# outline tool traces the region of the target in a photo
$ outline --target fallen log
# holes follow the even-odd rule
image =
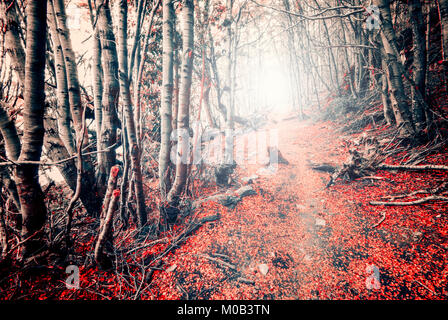
[[[232,193],[218,194],[194,201],[192,204],[192,209],[193,211],[200,207],[201,204],[210,201],[216,202],[222,205],[233,209],[244,197],[256,194],[255,190],[250,186],[243,186],[235,191],[232,195]]]
[[[371,176],[378,170],[395,171],[415,171],[419,172],[426,171],[448,171],[448,166],[444,165],[391,165],[382,163],[378,163],[378,155],[372,154],[368,157],[355,150],[349,150],[350,156],[346,164],[345,162],[340,169],[334,171],[326,187],[332,186],[336,180],[341,178],[350,181],[360,178]],[[313,165],[319,168],[324,165]]]
[[[309,164],[309,167],[313,170],[322,172],[333,173],[337,170],[337,167],[334,166],[329,164],[323,163],[321,164]]]

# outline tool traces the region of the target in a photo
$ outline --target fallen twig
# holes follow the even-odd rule
[[[241,277],[240,277],[236,279],[238,280],[237,281],[242,283],[251,285],[255,285],[255,281],[245,278]]]
[[[378,169],[383,170],[406,170],[415,171],[436,170],[440,170],[444,171],[448,170],[448,166],[442,165],[418,165],[420,166],[414,165],[392,165],[382,164],[377,167]]]
[[[387,179],[385,177],[375,176],[366,176],[358,178],[361,180],[365,180],[369,179],[374,180],[383,180]]]
[[[146,275],[145,278],[145,282],[148,284],[150,284],[152,280],[153,275],[155,270],[157,270],[160,266],[162,262],[160,259],[154,266],[150,267],[150,269]]]
[[[439,294],[435,292],[427,286],[420,282],[421,281],[415,280],[413,281],[419,284],[423,287],[429,291],[433,294],[437,296]]]
[[[414,205],[423,204],[432,201],[448,201],[448,197],[442,196],[430,196],[416,200],[407,202],[391,202],[375,201],[371,201],[370,204],[373,205],[395,206],[401,206]]]
[[[204,254],[200,254],[196,256],[199,256],[205,258],[209,260],[217,263],[224,266],[228,267],[228,268],[236,271],[237,269],[235,265],[229,263],[217,258],[214,258]]]
[[[378,227],[381,223],[385,221],[386,217],[386,213],[384,212],[382,212],[382,216],[380,220],[374,225],[371,227],[374,228]]]

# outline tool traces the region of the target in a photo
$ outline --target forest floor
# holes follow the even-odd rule
[[[368,203],[388,195],[406,193],[433,185],[447,178],[440,173],[378,172],[377,176],[385,179],[376,180],[364,179],[345,184],[340,183],[325,189],[330,174],[311,170],[309,163],[325,163],[342,164],[348,153],[342,146],[344,137],[336,132],[334,124],[290,119],[277,124],[280,151],[290,164],[281,164],[274,174],[257,175],[257,166],[243,166],[238,169],[239,177],[258,176],[252,184],[257,194],[245,198],[232,210],[212,206],[203,210],[209,214],[211,210],[221,211],[220,220],[205,225],[182,246],[164,259],[164,269],[154,273],[153,286],[147,298],[164,299],[419,299],[448,299],[448,218],[444,203],[435,203],[417,206],[401,206],[395,207],[373,206]],[[372,264],[378,267],[380,286],[367,288],[366,280],[374,277]],[[428,163],[446,163],[447,157],[443,154],[426,158]]]
[[[372,206],[368,202],[392,195],[406,194],[416,190],[432,188],[447,179],[446,174],[437,171],[421,173],[380,171],[375,174],[377,179],[359,179],[349,183],[339,182],[328,188],[329,174],[311,169],[310,164],[321,163],[342,164],[348,156],[344,141],[360,135],[343,136],[336,130],[337,126],[330,122],[299,121],[297,117],[272,124],[278,131],[278,149],[290,164],[280,164],[276,172],[270,173],[258,165],[238,165],[232,190],[239,188],[245,177],[256,175],[251,185],[257,194],[244,197],[232,210],[213,201],[203,202],[194,214],[197,219],[209,216],[220,216],[217,220],[207,222],[181,242],[175,240],[185,227],[185,221],[180,221],[161,239],[146,243],[135,243],[129,233],[116,241],[116,247],[123,252],[128,265],[112,272],[100,271],[94,266],[81,267],[81,290],[71,290],[64,288],[65,270],[59,267],[48,267],[51,275],[25,282],[17,272],[2,282],[12,284],[0,296],[7,298],[96,299],[327,299],[448,299],[448,221],[446,203],[435,202],[417,206]],[[85,261],[91,253],[94,237],[88,236],[85,242],[77,232],[78,255]],[[438,154],[427,156],[425,163],[448,164],[447,150],[443,150]],[[225,193],[229,189],[213,186],[199,190],[201,198],[215,193]],[[369,287],[365,281],[379,278],[379,286]],[[376,276],[373,265],[380,271]]]

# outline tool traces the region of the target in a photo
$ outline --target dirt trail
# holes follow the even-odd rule
[[[329,277],[341,277],[341,274],[329,274],[329,270],[335,270],[329,263],[338,263],[337,259],[339,254],[335,249],[329,246],[328,239],[332,231],[329,225],[329,220],[335,213],[330,211],[326,205],[327,199],[322,197],[329,175],[310,170],[309,163],[338,162],[336,147],[339,143],[332,130],[328,130],[327,125],[321,125],[317,128],[309,122],[301,122],[294,119],[282,122],[277,127],[279,135],[279,149],[290,165],[280,165],[279,170],[275,175],[262,177],[259,182],[262,190],[272,195],[274,199],[272,207],[277,207],[280,220],[274,218],[271,222],[276,227],[268,226],[260,231],[266,242],[264,250],[268,251],[269,264],[274,269],[283,269],[284,273],[288,274],[288,279],[274,280],[270,286],[275,286],[271,294],[271,298],[331,298],[331,290],[326,286],[325,279]],[[276,239],[276,234],[272,234],[272,229],[288,230],[280,242]],[[251,209],[239,211],[240,215],[250,215]],[[349,277],[348,274],[342,277]]]
[[[331,213],[326,208],[324,199],[319,198],[328,178],[326,174],[313,171],[306,165],[310,162],[331,161],[328,155],[332,145],[336,145],[334,134],[323,125],[319,131],[308,122],[301,122],[294,119],[278,123],[279,150],[290,163],[289,165],[280,164],[277,172],[273,174],[259,174],[260,166],[243,166],[238,169],[240,177],[250,176],[258,172],[259,176],[253,184],[259,195],[247,197],[234,209],[223,213],[220,221],[205,228],[189,239],[188,243],[176,253],[177,258],[167,265],[176,265],[176,288],[182,290],[182,298],[246,298],[253,299],[318,298],[322,296],[320,288],[324,283],[326,264],[332,249],[328,247],[328,236],[331,231],[326,220]],[[216,257],[237,266],[236,272],[204,257]],[[223,272],[222,283],[213,282],[213,274]],[[259,264],[266,264],[269,268],[267,274],[263,275],[259,269]],[[204,288],[196,290],[191,284],[202,280]],[[199,270],[185,267],[184,262],[190,266],[200,264]],[[187,263],[190,258],[201,260],[193,264]],[[192,254],[187,251],[192,249],[196,254]],[[192,271],[198,278],[190,276]],[[216,269],[212,272],[209,267]]]
[[[426,252],[414,247],[415,233],[409,224],[414,222],[408,215],[398,223],[394,222],[388,229],[371,227],[382,217],[365,205],[371,196],[368,188],[374,188],[372,182],[366,181],[324,189],[330,175],[309,169],[308,163],[341,163],[348,154],[341,148],[342,142],[331,124],[304,122],[293,119],[277,123],[280,151],[290,164],[281,164],[274,174],[259,175],[252,185],[258,194],[246,197],[232,211],[214,203],[205,204],[202,208],[204,215],[221,212],[221,220],[205,225],[184,244],[164,261],[164,271],[155,273],[151,298],[164,299],[361,299],[421,297],[434,298],[431,279],[410,280],[406,277],[427,272],[423,265],[419,271],[412,259],[434,259],[434,255],[425,256]],[[380,290],[367,290],[366,285],[366,267],[372,263],[379,266],[382,286]],[[239,178],[247,177],[259,173],[260,166],[243,165],[238,168]],[[438,280],[440,284],[447,285],[443,275],[445,263],[442,256],[439,267],[431,267],[430,274],[442,274]],[[402,222],[401,229],[392,229]],[[424,211],[418,213],[420,220]],[[402,230],[411,230],[406,235]],[[389,225],[387,221],[380,227]],[[441,240],[446,246],[446,239]]]

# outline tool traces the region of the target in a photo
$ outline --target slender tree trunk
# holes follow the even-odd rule
[[[101,268],[105,269],[109,269],[112,265],[112,259],[111,259],[113,244],[113,236],[112,232],[113,222],[113,218],[117,207],[120,194],[119,189],[115,189],[112,193],[110,201],[105,215],[100,226],[99,234],[98,239],[95,245],[94,253],[95,261]]]
[[[324,32],[328,45],[328,53],[330,58],[330,62],[331,62],[329,66],[330,75],[333,74],[334,76],[334,83],[336,86],[338,93],[341,94],[341,86],[339,76],[339,71],[334,52],[332,48],[333,44],[331,40],[330,33],[326,20],[322,20],[323,26],[324,26],[325,34]],[[319,9],[320,10],[321,8],[317,0],[314,0],[315,4]],[[333,65],[334,72],[332,73],[331,71]]]
[[[375,0],[374,3],[378,6],[382,16],[381,37],[386,56],[386,61],[389,67],[388,70],[388,76],[391,95],[392,107],[394,111],[396,123],[400,128],[400,132],[402,136],[414,135],[415,131],[412,121],[412,117],[409,109],[403,83],[403,68],[399,59],[399,55],[396,43],[396,36],[393,28],[390,7],[390,0]]]
[[[45,131],[44,140],[44,150],[45,154],[50,160],[54,162],[66,159],[70,157],[70,155],[64,145],[57,131],[57,120],[53,119],[48,116],[46,116],[44,120]],[[101,205],[98,196],[89,181],[85,174],[83,176],[80,199],[88,214],[92,216],[98,215]],[[75,160],[71,160],[62,162],[56,166],[66,183],[72,191],[76,191],[77,169]]]
[[[174,183],[167,197],[168,203],[173,205],[177,205],[178,199],[184,188],[187,176],[187,163],[181,159],[189,159],[188,155],[183,154],[189,148],[184,148],[189,142],[189,111],[192,77],[192,73],[194,53],[194,5],[193,0],[184,0],[182,10],[182,39],[183,47],[181,73],[181,79],[179,93],[179,109],[177,125],[178,135],[178,144],[176,166],[176,174]]]
[[[448,0],[438,0],[441,26],[442,34],[442,52],[444,61],[448,63]]]
[[[171,122],[172,130],[176,130],[177,128],[177,119],[179,104],[179,77],[179,62],[178,51],[179,50],[175,49],[173,55],[173,85],[172,96],[173,94],[172,101],[172,118]]]
[[[99,9],[98,16],[98,27],[101,45],[102,59],[102,66],[104,77],[102,103],[102,117],[99,141],[102,152],[98,154],[98,187],[100,191],[100,195],[104,194],[106,184],[111,167],[116,163],[116,154],[115,150],[112,146],[117,142],[117,127],[118,121],[117,110],[117,106],[119,94],[118,69],[117,53],[115,39],[112,28],[112,22],[109,1],[105,0]]]
[[[47,0],[35,0],[27,3],[26,13],[27,19],[26,46],[25,83],[23,116],[24,126],[23,140],[19,161],[40,161],[44,132],[43,118],[44,114],[45,95],[44,90],[46,52],[45,48],[46,38]],[[16,180],[21,207],[22,219],[22,239],[29,239],[23,243],[23,257],[29,256],[44,246],[43,229],[46,218],[46,208],[43,195],[38,178],[38,165],[32,164],[16,166]]]
[[[132,192],[130,188],[129,188],[132,183],[129,179],[130,174],[129,173],[130,162],[129,149],[126,126],[126,119],[124,119],[124,129],[122,133],[123,153],[123,171],[120,188],[120,201],[119,199],[120,207],[119,206],[120,214],[120,218],[123,224],[123,228],[127,229],[129,225],[129,211],[127,201],[127,197],[128,193]]]
[[[0,262],[5,258],[9,250],[8,234],[5,221],[5,217],[3,208],[4,206],[3,201],[0,197]]]
[[[352,97],[357,100],[358,96],[354,83],[355,70],[354,68],[352,69],[350,64],[349,57],[348,49],[345,47],[343,50],[344,61],[345,61],[347,72],[347,79]],[[346,28],[345,23],[344,23],[342,18],[339,19],[342,35],[342,43],[348,43],[346,36]]]
[[[0,1],[0,21],[3,25],[4,39],[4,49],[10,58],[12,71],[13,69],[19,86],[19,95],[23,95],[25,76],[25,52],[20,40],[21,34],[19,19],[15,2],[8,5],[5,1]],[[6,155],[8,159],[15,161],[19,158],[21,149],[21,144],[14,121],[9,116],[5,105],[0,100],[0,131],[4,140]],[[6,187],[18,210],[20,210],[20,203],[15,180],[11,178],[10,172],[6,167],[1,170],[4,177],[8,177]]]
[[[10,118],[6,111],[2,102],[0,100],[0,132],[3,137],[5,148],[7,158],[13,161],[17,160],[20,154],[21,149],[21,145],[20,141],[14,122]],[[13,200],[16,207],[20,210],[20,203],[15,182],[10,175],[9,169],[5,167],[0,169],[0,173],[4,178],[6,182],[6,188],[10,196]]]
[[[99,142],[101,136],[102,114],[102,109],[103,79],[103,75],[101,63],[101,44],[100,42],[98,29],[99,28],[95,27],[92,51],[92,81],[94,104],[95,126],[96,131],[97,147],[97,151],[102,150]]]
[[[412,95],[412,112],[415,125],[416,133],[419,134],[426,128],[425,107],[425,101],[422,101],[420,97],[425,98],[426,88],[426,71],[427,67],[426,54],[425,27],[425,23],[422,11],[422,5],[420,0],[409,0],[408,5],[409,5],[410,21],[413,37],[413,54],[414,60],[413,65],[414,69],[413,74],[413,80],[416,85],[411,87]],[[421,93],[419,95],[415,92],[417,89]]]
[[[4,34],[4,48],[5,52],[7,52],[11,59],[11,68],[15,71],[18,78],[19,83],[23,84],[25,77],[25,52],[22,45],[20,41],[20,27],[19,20],[17,14],[16,3],[11,3],[13,2],[8,3],[5,1],[0,1],[0,20],[2,23],[2,27]]]
[[[388,78],[387,76],[388,72],[387,68],[388,68],[386,63],[384,59],[382,62],[383,74],[381,79],[382,87],[381,93],[383,108],[383,112],[387,125],[391,125],[395,123],[395,119],[394,114],[391,107],[388,90],[389,89],[388,82]]]
[[[232,102],[233,102],[232,97],[233,94],[232,89],[232,53],[233,45],[232,28],[233,18],[232,14],[233,4],[233,0],[227,0],[226,7],[227,12],[226,17],[227,44],[226,61],[226,67],[225,65],[226,73],[226,90],[227,94],[226,125],[226,129],[231,130],[233,129],[234,125],[233,119],[234,113]]]
[[[357,84],[358,92],[359,97],[363,98],[369,90],[370,77],[370,73],[368,68],[372,66],[369,59],[372,54],[372,49],[365,48],[360,50],[357,56],[358,80]],[[362,33],[362,26],[358,23],[355,22],[355,26],[358,30],[356,34],[357,41],[362,45],[368,46],[370,37],[369,33]]]
[[[425,13],[427,17],[425,22],[426,24],[425,36],[426,50],[426,59],[425,59],[427,64],[425,78],[425,83],[428,84],[428,78],[430,74],[428,66],[430,62],[431,53],[430,50],[432,44],[431,41],[431,26],[432,22],[431,13],[433,5],[431,2],[425,5],[426,11]],[[427,105],[425,109],[426,114],[425,114],[427,126],[431,128],[433,121],[433,114]],[[427,85],[425,87],[425,94],[423,95],[427,100],[429,92]]]
[[[237,63],[231,59],[237,54],[234,50],[234,44],[236,33],[236,27],[232,33],[233,16],[232,12],[234,0],[226,0],[226,20],[227,42],[227,48],[225,66],[225,71],[226,87],[223,91],[227,93],[227,101],[225,133],[224,158],[222,160],[227,164],[233,163],[234,137],[233,133],[234,125],[234,114],[233,97],[234,93],[233,86],[233,73],[232,62]]]
[[[68,89],[66,68],[63,50],[59,37],[56,16],[53,6],[49,3],[47,8],[48,12],[48,20],[51,37],[53,44],[54,59],[55,63],[56,80],[57,88],[56,90],[58,117],[57,116],[59,135],[65,147],[71,156],[75,153],[75,146],[71,131],[70,123],[71,119],[70,110],[69,94]]]
[[[217,65],[215,50],[214,45],[214,40],[213,36],[211,32],[211,28],[208,28],[208,41],[210,48],[210,64],[211,70],[213,74],[214,80],[214,87],[216,91],[216,92],[218,111],[225,116],[226,112],[225,113],[225,108],[222,104],[222,93],[220,77]]]
[[[300,117],[303,118],[303,106],[301,96],[300,79],[299,81],[300,70],[296,46],[296,40],[294,26],[295,23],[291,15],[286,15],[288,29],[287,32],[290,63],[291,70],[290,71],[290,82],[292,89],[292,96],[294,108],[297,108]],[[286,11],[290,11],[291,9],[289,0],[283,0],[283,5]]]
[[[129,64],[128,69],[129,72],[128,75],[129,82],[132,82],[136,73],[133,71],[138,69],[133,67],[135,65],[139,65],[140,61],[140,57],[141,51],[140,52],[141,40],[141,27],[143,20],[142,15],[146,7],[147,0],[136,1],[136,24],[134,37],[131,51]]]
[[[88,145],[88,135],[87,130],[83,130],[83,120],[82,118],[83,110],[76,58],[72,46],[70,31],[67,25],[67,17],[65,9],[65,0],[49,0],[55,17],[58,36],[62,51],[62,55],[65,63],[66,83],[68,91],[68,98],[70,109],[76,135],[76,141],[83,141],[83,146],[79,147],[81,151],[84,147],[84,145]],[[87,156],[82,157],[83,164],[82,165],[84,173],[82,176],[81,195],[81,199],[90,215],[96,215],[98,212],[91,212],[96,206],[91,203],[91,195],[98,195],[95,180],[95,169],[91,157]],[[65,110],[63,119],[58,119],[59,130],[62,134],[60,138],[63,141],[64,145],[69,144],[70,135],[70,127],[66,128],[70,120],[68,115]],[[71,155],[75,152],[75,148],[65,146]],[[63,82],[63,76],[61,71],[58,84]],[[80,135],[85,136],[80,140]],[[89,198],[88,202],[84,201]]]
[[[8,158],[13,161],[17,161],[20,154],[21,149],[21,145],[20,141],[14,122],[10,118],[2,102],[0,100],[0,131],[3,137],[5,145],[6,154]]]
[[[126,129],[129,143],[132,166],[132,170],[134,179],[135,194],[137,213],[139,220],[140,227],[143,227],[147,222],[146,208],[144,198],[142,178],[140,159],[140,150],[137,141],[137,137],[134,119],[134,116],[128,77],[128,67],[127,32],[127,0],[121,0],[120,2],[118,18],[119,18],[120,24],[118,31],[119,65],[120,98],[123,105],[126,121]]]
[[[90,18],[93,31],[92,38],[92,71],[91,69],[92,86],[94,105],[95,128],[96,136],[96,147],[97,151],[101,151],[100,140],[101,133],[102,113],[103,75],[101,61],[101,47],[100,36],[96,18],[98,17],[94,13],[98,13],[96,4],[89,0],[88,3],[90,14]]]
[[[135,70],[136,76],[134,79],[134,93],[135,101],[134,99],[135,111],[135,120],[137,136],[138,143],[141,148],[141,142],[143,130],[142,127],[141,106],[140,99],[140,94],[142,81],[141,81],[143,73],[144,66],[146,62],[146,56],[148,51],[148,47],[152,33],[152,26],[154,22],[154,17],[156,13],[161,2],[161,0],[156,0],[153,4],[149,17],[149,23],[147,28],[147,32],[145,38],[144,45],[141,52],[143,57],[139,59],[140,61],[137,69]]]
[[[211,83],[208,81],[206,81],[203,95],[204,110],[206,119],[208,124],[210,128],[214,128],[216,127],[211,113],[210,104],[210,95]]]
[[[162,201],[165,201],[167,192],[170,187],[169,179],[170,175],[169,172],[170,150],[171,143],[170,139],[172,128],[171,122],[172,120],[173,83],[173,53],[174,49],[173,44],[173,36],[174,28],[173,24],[174,18],[173,0],[163,0],[163,68],[162,72],[163,76],[162,81],[161,104],[161,109],[160,113],[161,119],[161,140],[159,158],[159,177],[160,189]]]
[[[57,28],[59,35],[60,44],[61,44],[65,61],[67,76],[67,82],[69,94],[70,107],[75,128],[77,134],[80,134],[82,130],[82,115],[81,92],[80,88],[75,55],[73,50],[70,36],[70,32],[67,25],[67,16],[65,10],[65,0],[49,0],[53,6],[57,21]],[[87,139],[84,139],[85,143],[87,143]]]
[[[133,89],[134,115],[134,123],[136,128],[137,142],[138,145],[141,149],[141,130],[140,126],[141,116],[140,97],[141,85],[139,77],[139,68],[141,61],[141,47],[143,43],[142,38],[142,32],[143,14],[146,9],[147,4],[147,0],[139,0],[136,9],[136,24],[134,37],[130,57],[131,58],[129,63],[128,74],[129,84],[133,83]],[[151,21],[153,18],[151,15]]]

